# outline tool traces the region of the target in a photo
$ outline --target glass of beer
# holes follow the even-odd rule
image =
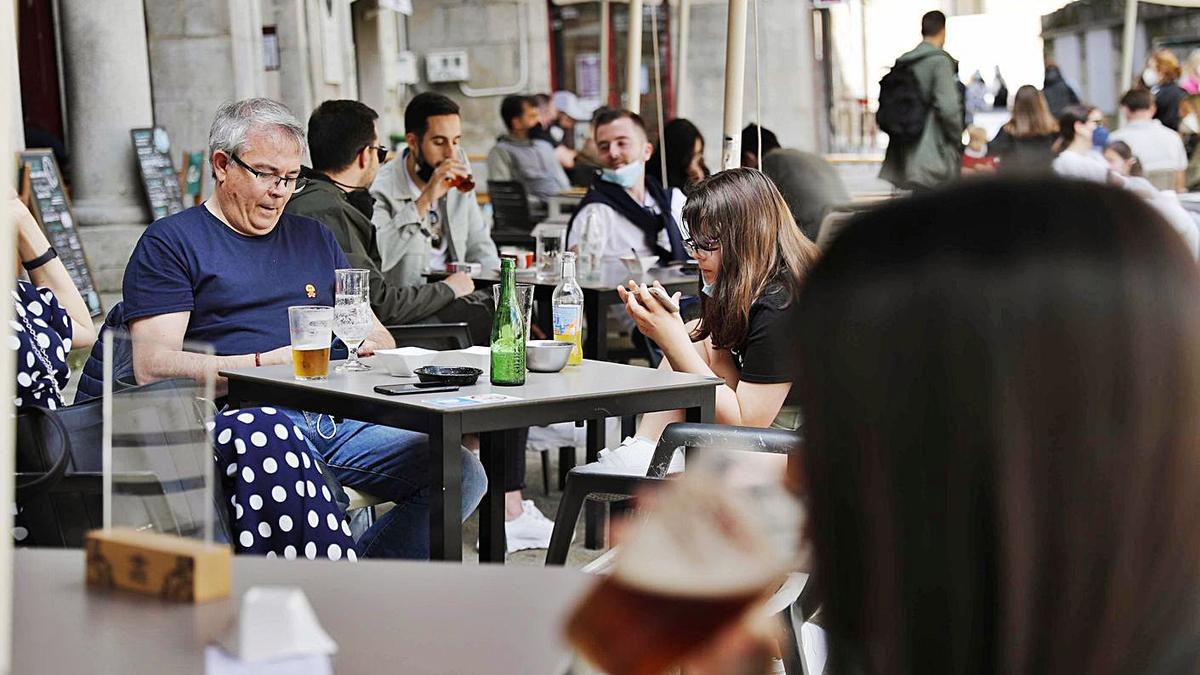
[[[295,379],[300,380],[324,380],[328,377],[330,348],[335,308],[323,306],[295,306],[288,309]]]
[[[458,160],[468,168],[468,175],[464,176],[458,176],[450,178],[451,186],[457,189],[461,192],[466,193],[475,189],[475,182],[470,168],[471,166],[469,158],[462,146],[458,146],[455,152]]]
[[[716,472],[694,466],[694,456],[689,456],[684,477],[655,493],[655,502],[630,524],[611,571],[586,594],[567,621],[566,636],[581,656],[604,672],[628,675],[651,675],[668,671],[722,632],[755,611],[777,589],[794,564],[799,532],[799,506],[782,483],[783,460],[766,480],[743,481],[725,468]],[[707,450],[700,457],[703,462],[721,450]]]

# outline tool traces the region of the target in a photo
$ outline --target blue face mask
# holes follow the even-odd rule
[[[618,185],[625,189],[631,189],[636,183],[638,178],[642,176],[644,169],[644,162],[638,161],[623,166],[614,170],[606,168],[602,170],[601,177],[602,180]]]
[[[1093,138],[1092,138],[1094,147],[1103,150],[1107,144],[1109,136],[1109,130],[1105,127],[1097,127],[1093,133]]]
[[[703,282],[702,287],[700,292],[705,295],[709,297],[714,297],[715,286],[715,282],[713,283]]]

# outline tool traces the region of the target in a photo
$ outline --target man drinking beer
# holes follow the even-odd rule
[[[221,106],[209,132],[210,158],[216,185],[214,195],[203,204],[154,222],[140,238],[125,272],[123,314],[133,338],[133,370],[139,384],[175,377],[202,379],[221,370],[292,362],[288,321],[288,306],[334,304],[335,269],[351,267],[333,235],[317,221],[283,212],[296,186],[306,145],[304,129],[287,108],[275,101],[258,97]],[[364,534],[358,548],[367,557],[428,557],[428,451],[424,434],[350,420],[333,420],[327,416],[284,410],[341,483],[399,504]],[[480,461],[463,450],[463,519],[475,509],[487,486]],[[377,319],[363,350],[394,346],[393,340]],[[182,351],[185,340],[212,344],[216,357]],[[218,378],[220,391],[227,385]]]

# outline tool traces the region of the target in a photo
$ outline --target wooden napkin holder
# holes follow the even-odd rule
[[[126,590],[170,601],[200,603],[230,596],[231,590],[231,552],[228,546],[161,534],[137,531],[129,528],[115,528],[107,530],[95,530],[87,533],[85,544],[87,585],[93,588]]]

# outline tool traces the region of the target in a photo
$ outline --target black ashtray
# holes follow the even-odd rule
[[[463,386],[474,384],[483,372],[480,368],[459,366],[424,366],[413,370],[421,382],[429,382]]]

